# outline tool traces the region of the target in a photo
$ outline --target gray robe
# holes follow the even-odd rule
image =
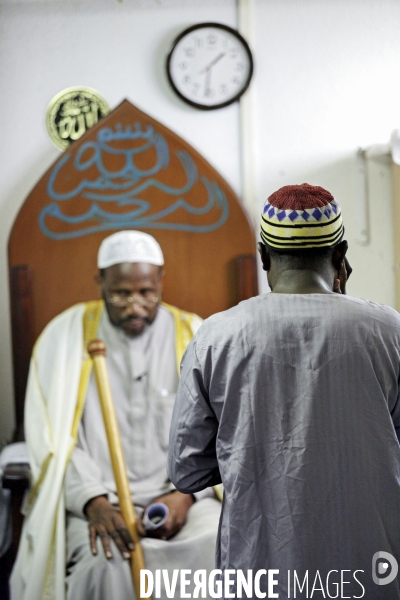
[[[182,492],[193,492],[223,481],[225,491],[217,548],[217,567],[224,569],[279,569],[278,584],[274,589],[282,600],[288,598],[361,597],[371,600],[399,600],[399,579],[385,585],[378,585],[372,581],[372,557],[379,551],[387,551],[400,561],[400,449],[398,439],[400,424],[399,382],[400,370],[400,316],[392,309],[364,300],[333,294],[286,295],[273,293],[254,298],[205,321],[188,348],[183,360],[182,374],[172,419],[168,471],[172,481]],[[308,585],[293,595],[294,570],[302,583],[308,570]],[[345,582],[336,597],[333,582]],[[264,575],[261,580],[261,590],[268,592]]]

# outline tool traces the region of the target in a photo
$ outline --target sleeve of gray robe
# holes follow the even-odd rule
[[[78,443],[73,452],[66,471],[65,483],[64,487],[65,491],[66,509],[77,516],[85,518],[84,508],[88,501],[97,496],[108,496],[108,492],[102,481],[102,473],[101,469],[91,457],[86,442],[82,425],[80,423],[79,430]]]
[[[209,402],[206,379],[196,353],[196,338],[193,338],[187,349],[182,362],[181,377],[176,397],[171,425],[170,434],[168,464],[167,468],[169,477],[178,490],[184,493],[193,493],[214,485],[221,483],[216,453],[216,439],[218,428],[218,420]]]

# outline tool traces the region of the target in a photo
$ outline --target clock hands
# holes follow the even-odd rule
[[[220,60],[224,57],[226,53],[225,52],[221,52],[220,54],[215,57],[212,61],[201,70],[200,69],[199,74],[206,74],[205,81],[205,88],[204,95],[206,96],[210,96],[211,94],[211,89],[210,85],[211,81],[211,77],[212,67]]]
[[[208,65],[201,70],[200,69],[199,74],[203,74],[209,71],[219,60],[223,58],[226,54],[225,52],[222,52],[214,58]]]
[[[210,88],[211,80],[211,72],[212,74],[211,68],[209,68],[206,73],[205,84],[205,90],[204,92],[205,96],[210,96],[211,94],[211,86]]]

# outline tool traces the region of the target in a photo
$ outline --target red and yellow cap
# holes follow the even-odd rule
[[[323,188],[305,183],[300,185],[291,185],[282,187],[268,198],[263,209],[261,221],[261,237],[264,243],[278,250],[313,248],[324,247],[333,247],[343,239],[344,229],[340,206],[329,192]]]

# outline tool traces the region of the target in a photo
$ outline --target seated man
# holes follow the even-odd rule
[[[98,256],[99,280],[103,301],[79,304],[61,314],[49,324],[37,342],[33,353],[26,400],[26,435],[29,448],[34,485],[26,506],[26,517],[17,560],[12,577],[12,599],[19,600],[65,597],[65,571],[67,575],[67,597],[71,600],[126,600],[134,597],[129,560],[132,543],[118,508],[116,490],[96,386],[91,372],[91,361],[86,352],[86,343],[97,336],[107,345],[107,364],[127,467],[130,488],[135,507],[141,511],[154,501],[163,502],[170,509],[166,523],[143,539],[142,543],[147,569],[213,569],[220,506],[211,487],[200,494],[183,494],[175,490],[168,478],[165,469],[171,413],[179,378],[179,362],[184,349],[201,322],[197,316],[160,303],[164,273],[162,251],[155,239],[143,232],[121,231],[108,237],[101,244]],[[140,534],[146,535],[143,525],[139,522]],[[65,526],[67,531],[67,543],[65,552]],[[180,596],[178,584],[175,597]]]

